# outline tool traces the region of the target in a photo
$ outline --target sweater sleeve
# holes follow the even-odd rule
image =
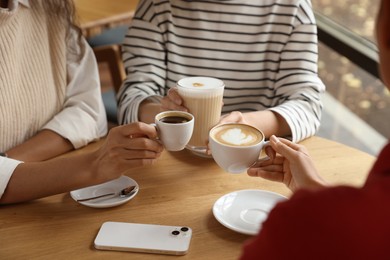
[[[92,50],[83,38],[84,52],[80,59],[72,50],[68,52],[67,63],[67,68],[68,84],[66,90],[66,96],[63,109],[51,120],[42,128],[52,130],[70,141],[76,149],[86,145],[90,142],[98,139],[107,133],[107,123],[104,105],[102,100],[97,63]],[[74,46],[77,44],[75,39],[73,39]]]
[[[290,127],[292,134],[292,141],[297,142],[314,135],[319,128],[320,124],[322,109],[321,95],[325,90],[325,86],[319,78],[317,74],[318,46],[317,48],[317,30],[314,15],[309,1],[303,0],[300,4],[295,15],[294,27],[288,41],[285,45],[282,52],[278,73],[276,77],[275,90],[275,94],[279,97],[279,105],[269,109],[279,114],[285,119]]]
[[[162,96],[166,96],[165,80],[166,76],[165,51],[163,35],[157,24],[153,2],[149,0],[142,0],[139,4],[135,15],[126,35],[122,48],[123,52],[123,60],[127,76],[117,95],[118,103],[118,118],[120,124],[124,124],[138,121],[138,110],[139,106],[143,100],[148,99],[155,102],[159,102]]]

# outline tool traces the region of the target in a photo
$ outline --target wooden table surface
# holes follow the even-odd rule
[[[90,37],[99,34],[102,30],[116,26],[124,24],[128,24],[134,14],[134,12],[138,3],[138,0],[114,0],[110,1],[104,0],[75,0],[75,3],[80,25],[83,30],[86,37]]]
[[[101,251],[94,249],[93,242],[102,223],[106,221],[114,221],[170,225],[183,225],[193,228],[193,236],[188,254],[179,259],[236,259],[240,254],[242,245],[250,236],[235,232],[221,225],[212,214],[212,206],[218,198],[233,191],[248,189],[260,189],[272,191],[288,196],[290,192],[284,185],[250,177],[245,174],[229,174],[220,169],[212,159],[200,158],[187,151],[171,153],[165,151],[159,161],[154,165],[128,172],[127,175],[137,181],[140,186],[140,191],[131,201],[117,207],[100,209],[87,207],[77,203],[70,197],[69,193],[57,195],[21,204],[0,207],[0,259],[122,259],[126,257],[130,259],[167,259],[172,256],[155,255],[140,253]],[[313,137],[304,141],[316,163],[317,167],[324,177],[331,182],[339,184],[347,183],[355,185],[362,185],[375,158],[365,153],[338,143],[317,137]],[[81,153],[88,149],[95,149],[101,143],[97,142],[75,153]]]

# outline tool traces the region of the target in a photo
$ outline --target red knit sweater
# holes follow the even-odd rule
[[[362,188],[355,188],[343,186],[313,192],[302,190],[295,193],[290,200],[279,204],[271,212],[260,233],[253,239],[246,243],[241,259],[383,259],[390,259],[390,142],[382,151]]]

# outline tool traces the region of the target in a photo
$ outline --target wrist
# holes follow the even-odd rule
[[[311,180],[310,184],[308,184],[306,188],[314,191],[323,189],[327,187],[329,187],[329,185],[325,180],[320,177],[318,177],[316,178]]]
[[[153,102],[149,100],[147,101],[145,101],[140,105],[138,113],[138,117],[139,121],[147,123],[154,123],[155,114],[156,116],[160,111],[161,113],[161,104]]]

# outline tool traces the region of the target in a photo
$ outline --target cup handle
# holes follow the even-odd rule
[[[262,162],[270,159],[271,158],[267,155],[263,156],[265,157],[259,157],[259,158],[256,163],[258,162]],[[262,149],[262,150],[266,150],[264,149],[268,146],[270,146],[270,141],[264,141],[264,143]]]
[[[155,140],[160,140],[159,135],[159,130],[156,124],[155,123],[151,123],[148,125],[154,126],[157,132],[157,136]]]

